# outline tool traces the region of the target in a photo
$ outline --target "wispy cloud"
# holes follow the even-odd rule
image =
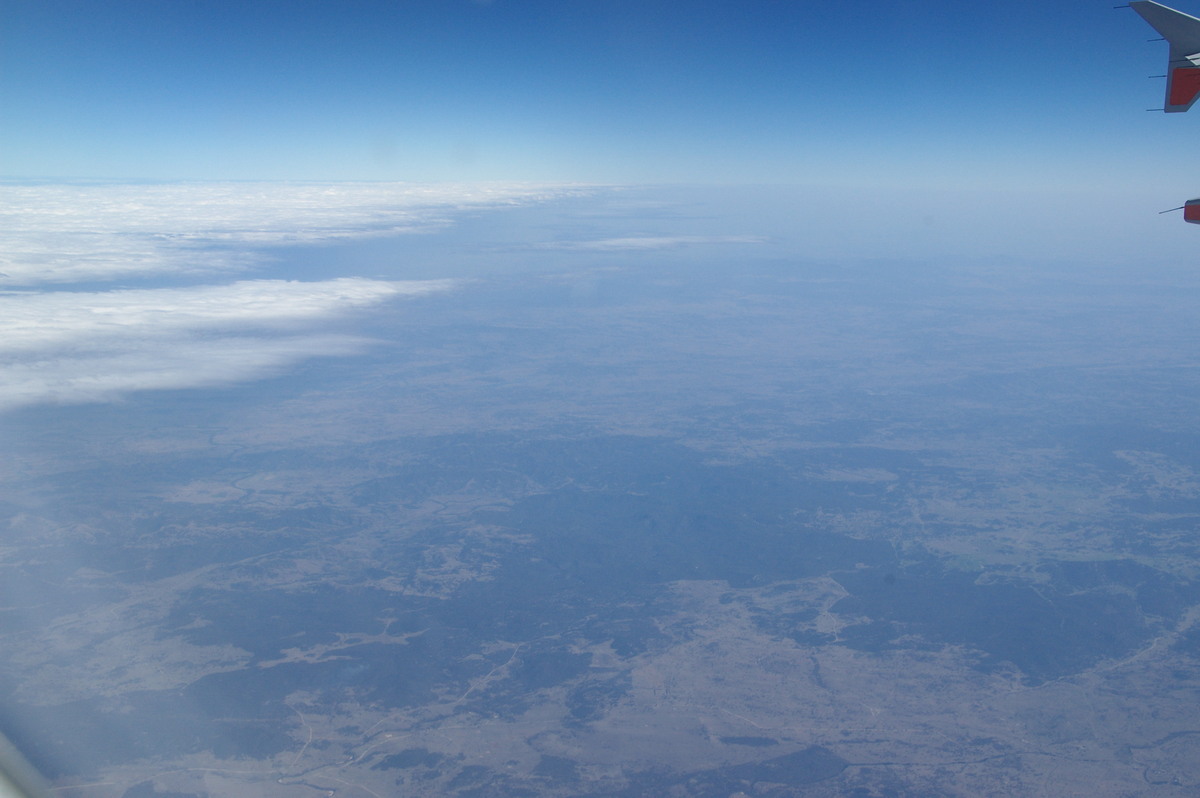
[[[181,336],[175,339],[162,338],[120,351],[96,354],[90,357],[59,354],[43,359],[3,364],[0,380],[0,410],[45,403],[72,404],[113,401],[135,391],[190,388],[229,384],[273,375],[304,359],[322,356],[344,356],[360,351],[366,343],[347,336],[290,336],[278,339],[226,337],[216,341],[193,340]]]
[[[225,286],[97,292],[64,292],[0,296],[0,410],[41,402],[71,403],[112,400],[130,391],[183,388],[229,383],[271,375],[303,359],[318,356],[343,356],[359,351],[369,342],[354,336],[312,332],[313,323],[400,296],[413,296],[451,289],[455,281],[388,282],[354,278],[309,283],[271,280],[245,281]]]
[[[697,245],[728,244],[753,244],[764,243],[766,239],[755,236],[640,236],[578,241],[546,242],[535,245],[540,249],[580,250],[589,251],[641,251],[676,248]]]
[[[135,275],[244,269],[256,263],[249,246],[283,245],[436,230],[450,223],[451,214],[460,209],[536,202],[585,189],[532,184],[422,185],[387,183],[317,184],[249,183],[25,185],[0,183],[0,285],[19,286],[118,279]]]
[[[400,184],[159,184],[18,185],[0,183],[0,288],[0,345],[0,410],[41,402],[69,403],[112,400],[132,391],[224,384],[274,374],[306,357],[347,355],[370,343],[360,336],[330,332],[330,321],[355,309],[455,288],[454,280],[400,282],[353,277],[307,282],[246,279],[213,283],[222,271],[252,269],[255,247],[435,230],[451,223],[455,210],[540,201],[582,189],[522,184],[412,186]],[[96,281],[138,278],[151,287],[159,277],[170,277],[173,286],[94,291]],[[199,283],[179,287],[180,277]]]
[[[96,348],[131,339],[207,329],[232,330],[250,327],[264,327],[325,317],[356,307],[372,304],[397,296],[422,294],[452,288],[453,280],[390,282],[353,277],[317,282],[270,280],[243,281],[223,286],[208,285],[185,288],[120,290],[101,292],[56,292],[0,295],[0,355],[41,350],[49,347]]]

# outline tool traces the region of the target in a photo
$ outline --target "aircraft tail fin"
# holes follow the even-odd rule
[[[1183,112],[1189,110],[1200,95],[1200,19],[1165,6],[1151,0],[1134,0],[1128,4],[1170,44],[1167,74],[1167,86],[1164,110],[1168,112]]]

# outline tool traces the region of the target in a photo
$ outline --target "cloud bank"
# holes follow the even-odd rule
[[[306,357],[350,355],[370,342],[354,336],[312,332],[313,324],[400,296],[411,297],[454,288],[455,281],[388,282],[354,277],[308,283],[276,280],[243,281],[223,286],[95,292],[62,292],[0,296],[0,410],[43,402],[72,403],[113,400],[130,391],[185,388],[229,383],[276,374]]]
[[[75,350],[104,348],[134,339],[210,329],[225,330],[281,325],[324,317],[403,295],[410,296],[451,289],[456,282],[448,280],[393,282],[356,278],[343,278],[317,282],[270,280],[241,281],[228,285],[208,285],[185,288],[118,290],[103,292],[56,292],[0,296],[0,356],[67,346]]]
[[[253,248],[435,230],[452,223],[454,213],[464,209],[545,201],[580,189],[518,184],[412,186],[400,184],[285,184],[263,183],[130,185],[97,183],[78,185],[0,184],[0,411],[44,402],[71,403],[114,400],[132,391],[221,385],[276,374],[307,357],[351,355],[371,343],[361,336],[330,331],[329,324],[353,310],[456,288],[455,280],[393,281],[348,277],[308,282],[256,279],[229,281],[229,272],[246,273],[259,262]],[[146,287],[96,290],[94,283],[113,280],[141,281]],[[354,264],[341,264],[341,272],[352,272]],[[197,282],[179,287],[180,278]]]
[[[5,363],[0,369],[0,411],[42,403],[73,404],[119,400],[126,394],[137,391],[192,388],[223,385],[271,376],[304,359],[319,356],[344,356],[360,351],[366,343],[347,336],[290,336],[279,339],[248,337],[224,337],[217,341],[202,341],[181,336],[174,340],[163,338],[122,349],[85,356],[57,353],[42,359]]]
[[[268,183],[70,184],[39,185],[0,183],[0,285],[8,287],[118,279],[151,274],[226,271],[253,268],[257,258],[246,247],[297,244],[435,230],[450,224],[453,214],[464,209],[534,203],[586,189],[532,184],[422,185],[387,183],[317,184]]]

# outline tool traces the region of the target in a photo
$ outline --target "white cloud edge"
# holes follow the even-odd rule
[[[104,280],[183,271],[224,271],[250,268],[256,260],[246,247],[288,245],[436,230],[450,223],[449,214],[463,209],[527,204],[594,191],[597,187],[526,183],[440,184],[373,183],[304,183],[28,184],[0,182],[0,286],[30,286]]]
[[[275,338],[255,337],[224,337],[204,340],[170,335],[138,348],[81,357],[57,353],[46,360],[31,359],[0,366],[0,412],[37,404],[77,404],[120,401],[127,394],[142,391],[216,387],[274,376],[298,362],[315,357],[347,356],[360,352],[372,342],[366,339],[343,335],[294,335]]]
[[[349,355],[371,343],[353,335],[315,332],[314,327],[353,310],[395,299],[455,289],[462,280],[391,281],[352,277],[310,282],[262,279],[175,288],[129,288],[100,291],[49,290],[49,286],[169,274],[248,270],[258,262],[252,248],[437,230],[450,223],[455,210],[534,203],[594,191],[598,187],[513,183],[479,184],[313,183],[25,184],[0,181],[0,411],[34,404],[114,401],[131,392],[222,385],[269,376],[309,357]]]
[[[187,288],[137,289],[96,292],[63,291],[0,295],[0,411],[44,403],[71,404],[117,400],[130,392],[226,385],[271,376],[307,358],[353,355],[372,343],[368,338],[336,333],[315,334],[308,329],[315,323],[399,297],[413,297],[451,290],[462,284],[458,280],[382,281],[358,277],[312,282],[257,280]]]
[[[460,280],[388,281],[349,277],[323,281],[249,280],[223,285],[207,285],[184,288],[128,289],[94,292],[61,291],[0,294],[0,356],[62,347],[94,349],[108,347],[129,340],[168,333],[258,328],[326,317],[400,296],[413,296],[449,290],[460,284]]]

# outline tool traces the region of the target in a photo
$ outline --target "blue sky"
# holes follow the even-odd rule
[[[1145,43],[1153,34],[1133,12],[1090,0],[1043,2],[807,2],[803,0],[397,0],[186,2],[167,1],[5,0],[0,6],[0,176],[179,179],[404,180],[518,179],[605,182],[773,182],[895,187],[1055,189],[1065,185],[1112,190],[1138,179],[1150,196],[1200,190],[1180,183],[1179,162],[1200,123],[1188,115],[1146,114],[1160,99],[1160,84],[1145,77],[1161,69],[1166,45]]]

